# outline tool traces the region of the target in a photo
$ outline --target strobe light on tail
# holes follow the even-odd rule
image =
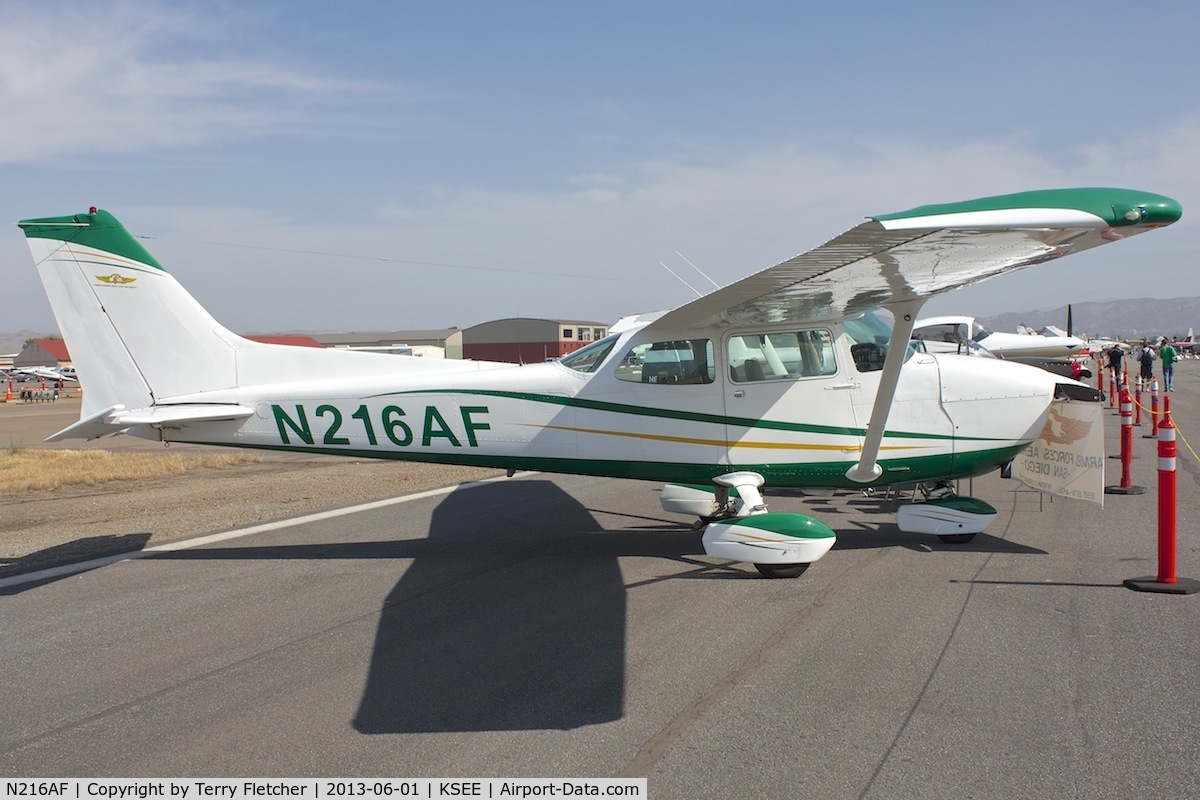
[[[634,478],[669,483],[663,505],[705,517],[704,549],[712,556],[748,561],[768,575],[796,575],[832,547],[834,532],[809,516],[768,511],[762,493],[772,487],[845,488],[921,482],[931,493],[923,508],[901,512],[902,527],[959,538],[986,524],[982,503],[949,495],[946,482],[996,469],[1027,445],[1043,426],[1051,403],[1087,400],[1087,388],[1024,365],[928,354],[908,347],[914,321],[925,299],[962,285],[1057,258],[1169,224],[1180,217],[1179,204],[1158,195],[1115,188],[1029,192],[875,217],[819,247],[665,313],[644,315],[614,329],[620,332],[552,363],[520,366],[302,348],[251,342],[225,329],[106,211],[22,221],[31,249],[84,390],[81,420],[52,438],[91,438],[120,432],[173,441]]]

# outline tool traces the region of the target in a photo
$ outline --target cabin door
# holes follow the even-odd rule
[[[878,459],[884,466],[888,483],[904,482],[906,475],[912,475],[912,480],[922,480],[930,474],[947,474],[952,471],[954,425],[944,409],[941,399],[940,371],[936,359],[928,353],[912,352],[904,365],[888,416],[885,433]],[[865,433],[871,417],[882,369],[882,359],[864,359],[852,358],[856,375],[855,386],[850,392],[857,427]]]
[[[835,355],[834,339],[829,328],[732,333],[724,338],[726,437],[730,465],[764,473],[769,485],[809,485],[827,483],[832,477],[843,474],[855,457],[861,444],[849,395],[852,384],[844,375],[846,368]]]

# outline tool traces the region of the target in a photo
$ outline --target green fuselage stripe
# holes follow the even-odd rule
[[[387,397],[409,395],[450,395],[454,394],[496,397],[612,413],[688,421],[717,425],[804,433],[864,437],[866,429],[857,427],[831,426],[766,419],[760,419],[633,405],[574,397],[510,391],[467,389],[427,389],[383,393],[374,397]],[[993,442],[1006,441],[992,437],[973,437],[885,430],[884,438],[900,438],[951,441]]]
[[[844,476],[852,461],[756,464],[752,463],[715,464],[492,455],[460,452],[441,453],[424,451],[344,448],[226,442],[221,445],[255,449],[444,464],[514,470],[524,470],[677,483],[710,484],[713,478],[733,471],[746,470],[762,473],[768,486],[787,488],[813,486],[851,488],[861,488],[862,484],[851,481]],[[884,474],[870,485],[876,486],[971,477],[992,471],[1016,456],[1026,445],[1021,444],[995,449],[899,459],[880,459]],[[191,444],[214,444],[201,440],[173,440]]]

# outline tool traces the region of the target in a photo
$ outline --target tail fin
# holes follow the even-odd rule
[[[58,324],[85,390],[82,418],[115,406],[136,409],[146,408],[165,398],[233,387],[237,383],[236,352],[242,339],[218,324],[110,213],[93,209],[87,214],[27,220],[18,223],[25,233]]]
[[[80,422],[50,438],[89,438],[128,429],[239,419],[254,413],[233,390],[287,384],[317,376],[329,381],[359,380],[394,381],[398,378],[508,368],[509,364],[409,357],[259,343],[239,336],[222,327],[109,213],[92,209],[88,214],[27,220],[18,223],[25,233],[60,329],[66,341],[84,391]]]

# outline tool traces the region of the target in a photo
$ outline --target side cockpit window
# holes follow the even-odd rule
[[[892,334],[892,326],[875,313],[869,312],[856,319],[848,320],[844,323],[845,338],[850,350],[856,370],[861,373],[881,371],[886,359]],[[932,326],[921,328],[930,334],[920,338],[927,344],[937,342],[945,335],[951,337],[959,336],[965,333],[965,326],[956,326],[952,325],[940,330]],[[908,361],[919,349],[925,349],[910,341],[906,343],[904,359]]]
[[[621,381],[658,384],[705,384],[714,382],[716,374],[712,343],[707,339],[694,339],[640,344],[631,348],[619,362],[614,374]]]
[[[728,342],[730,379],[739,383],[802,378],[832,375],[837,372],[832,337],[826,329],[805,331],[739,335],[731,337]]]

